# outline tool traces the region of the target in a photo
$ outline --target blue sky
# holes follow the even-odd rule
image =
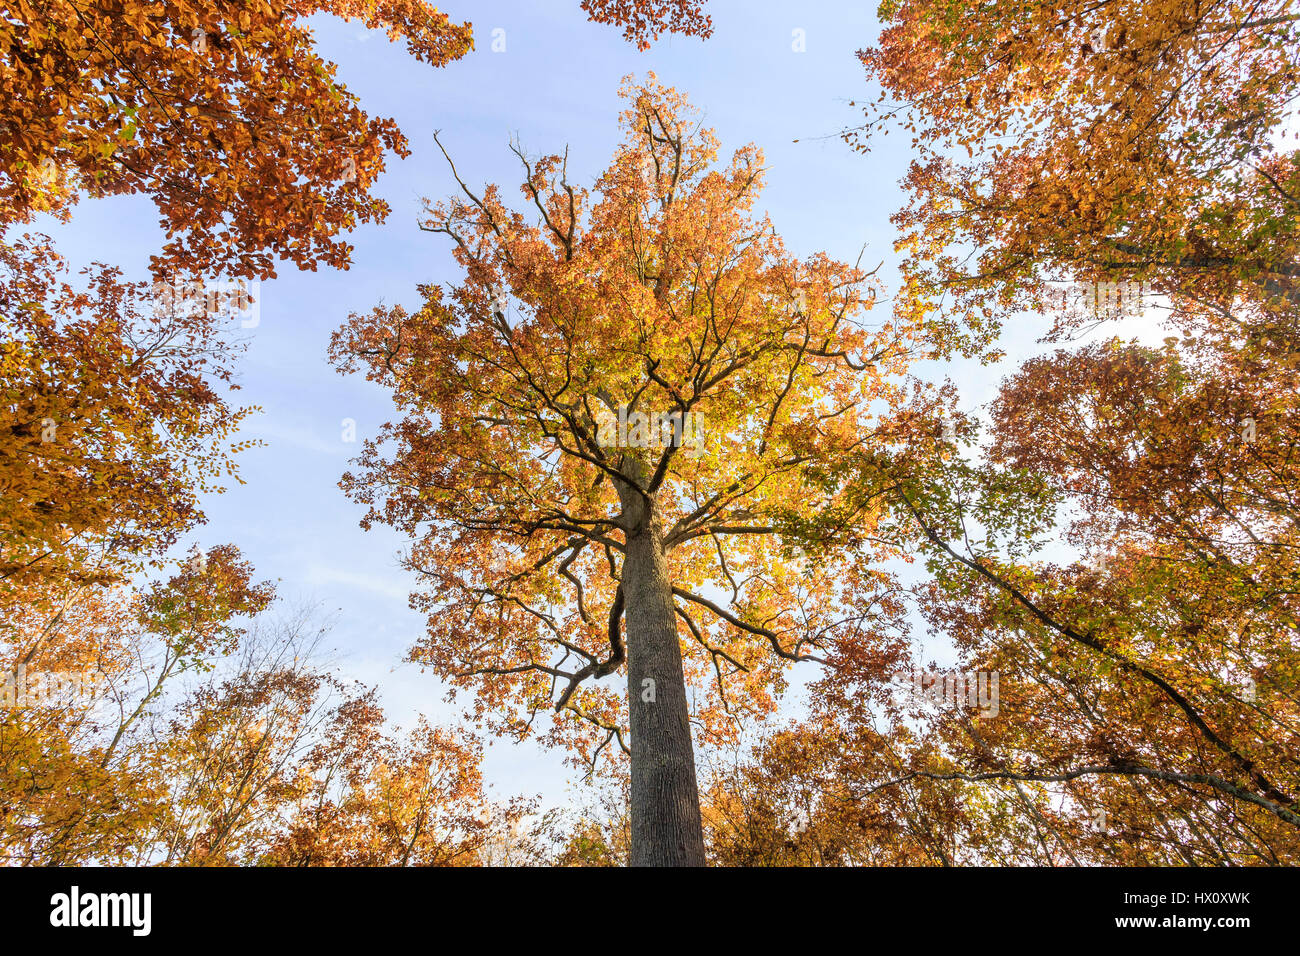
[[[400,662],[423,627],[405,601],[412,582],[396,561],[403,542],[385,527],[363,532],[357,525],[362,512],[335,484],[360,446],[343,442],[342,420],[352,419],[362,440],[389,417],[390,400],[359,377],[341,377],[325,361],[329,336],[351,313],[380,303],[416,305],[416,283],[459,279],[446,238],[421,232],[415,224],[420,198],[450,195],[455,186],[430,136],[436,128],[469,183],[500,182],[508,199],[517,196],[518,164],[507,145],[516,134],[530,153],[570,151],[570,177],[589,184],[604,167],[617,140],[618,88],[622,76],[654,70],[661,81],[685,91],[721,137],[724,154],[752,140],[765,150],[768,174],[763,204],[790,250],[800,257],[820,251],[851,261],[865,244],[867,264],[886,260],[885,281],[892,279],[892,214],[904,201],[898,183],[907,162],[907,137],[901,131],[881,142],[868,157],[855,154],[833,134],[861,117],[849,101],[871,93],[854,51],[873,42],[878,29],[871,4],[825,2],[799,9],[795,4],[709,0],[716,35],[707,41],[666,36],[646,54],[622,40],[618,29],[587,23],[575,0],[455,0],[442,6],[455,19],[473,21],[479,49],[443,70],[428,69],[380,34],[325,17],[314,23],[322,54],[339,65],[339,75],[371,115],[394,117],[414,150],[406,161],[391,157],[377,190],[393,207],[388,222],[353,232],[354,267],[346,272],[296,273],[290,268],[260,288],[260,320],[241,365],[239,402],[265,408],[243,431],[268,443],[240,457],[244,483],[204,503],[210,520],[193,538],[206,546],[233,541],[286,598],[319,602],[336,620],[331,637],[343,675],[379,685],[391,717],[408,727],[419,710],[438,720],[454,716],[436,679]],[[75,264],[105,258],[144,279],[148,257],[163,244],[150,200],[132,197],[83,202],[69,225],[41,223]],[[551,802],[563,801],[568,770],[558,754],[526,746],[496,745],[484,769],[499,794],[542,792]],[[960,364],[947,371],[963,386],[964,405],[971,408],[991,397],[998,374]],[[1010,362],[1030,351],[1036,330],[1012,335]],[[493,53],[493,31],[499,29],[506,49]],[[796,31],[801,31],[805,52],[795,52]]]

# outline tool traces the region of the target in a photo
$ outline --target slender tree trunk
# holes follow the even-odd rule
[[[652,509],[648,515],[643,500],[631,501],[633,491],[624,499],[626,515],[638,516],[636,533],[629,534],[622,574],[625,608],[631,747],[630,772],[631,866],[703,866],[705,862],[697,783],[681,654],[660,521]]]

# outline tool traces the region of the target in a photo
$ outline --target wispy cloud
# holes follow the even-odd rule
[[[349,457],[356,454],[357,444],[343,442],[338,436],[339,432],[335,432],[333,437],[322,434],[320,430],[299,426],[287,426],[274,424],[264,421],[254,421],[242,430],[242,434],[251,438],[260,438],[272,445],[285,444],[313,453],[342,458]]]
[[[306,584],[316,588],[339,586],[365,591],[401,601],[404,606],[407,598],[415,583],[396,570],[390,577],[381,575],[313,564],[306,571]]]

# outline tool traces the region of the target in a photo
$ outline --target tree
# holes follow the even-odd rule
[[[926,558],[934,577],[917,595],[931,624],[955,638],[966,670],[1001,672],[1004,694],[1015,702],[1015,720],[974,721],[962,713],[946,716],[933,730],[942,757],[919,766],[899,764],[891,780],[859,778],[859,790],[929,780],[995,785],[1063,784],[1072,823],[1050,807],[1031,810],[1050,862],[1058,852],[1116,862],[1282,862],[1295,854],[1295,673],[1294,456],[1298,438],[1291,406],[1297,382],[1287,363],[1207,337],[1196,341],[1171,338],[1159,349],[1116,340],[1032,360],[1005,384],[992,408],[991,442],[981,461],[966,462],[958,442],[974,442],[974,423],[942,410],[962,427],[957,442],[936,440],[936,406],[918,404],[894,424],[901,453],[864,463],[863,497],[889,501],[892,518],[873,529]],[[828,697],[824,712],[842,718],[871,697],[866,686],[881,675],[859,670],[855,692]],[[1110,819],[1132,855],[1077,826],[1084,811]],[[1058,530],[1088,561],[1046,559]]]
[[[313,270],[318,262],[346,268],[350,248],[335,237],[358,222],[384,218],[386,205],[368,194],[387,148],[406,155],[405,141],[391,120],[370,119],[334,76],[336,68],[316,55],[304,18],[323,11],[388,29],[391,38],[403,37],[414,56],[436,67],[463,56],[473,46],[468,24],[453,26],[445,15],[419,0],[159,4],[59,1],[54,3],[18,3],[0,29],[5,70],[0,76],[7,144],[0,169],[5,224],[28,221],[37,211],[66,215],[82,191],[94,196],[142,192],[155,199],[170,240],[154,262],[155,273],[216,272],[265,277],[275,275],[273,255]]]
[[[321,667],[314,654],[318,636],[306,614],[299,614],[255,632],[238,649],[238,658],[222,677],[198,685],[170,714],[155,760],[167,800],[142,843],[152,862],[182,865],[345,866],[476,866],[489,835],[510,825],[531,806],[526,800],[500,806],[486,800],[480,771],[481,751],[472,735],[430,726],[423,720],[407,735],[388,728],[374,688],[348,687]]]
[[[359,223],[384,220],[389,206],[370,194],[388,150],[408,156],[406,140],[392,120],[370,118],[336,77],[336,66],[317,55],[307,18],[326,13],[384,30],[422,62],[439,68],[466,55],[474,44],[470,24],[458,24],[424,0],[284,0],[143,3],[131,0],[20,2],[9,5],[0,32],[0,229],[43,212],[67,217],[80,195],[148,194],[156,204],[169,240],[153,262],[155,274],[208,273],[274,277],[276,257],[313,271],[319,264],[346,269],[351,249],[339,236]],[[627,37],[644,47],[661,29],[708,36],[709,23],[688,0],[586,0],[582,6],[594,19],[624,26]]]
[[[1008,1],[978,6],[905,2],[885,4],[879,45],[859,54],[882,95],[863,128],[849,135],[861,150],[869,149],[871,136],[902,115],[918,154],[905,181],[913,201],[895,217],[906,258],[900,311],[919,325],[927,312],[942,306],[944,319],[930,318],[937,341],[957,344],[962,323],[986,342],[1001,318],[1020,309],[1060,310],[1043,281],[1125,282],[1219,311],[1236,299],[1266,310],[1298,306],[1300,169],[1281,132],[1300,78],[1300,16],[1283,0],[1240,7],[1159,0],[1133,0],[1122,3],[1061,2],[1031,7]]]
[[[423,722],[405,736],[387,726],[373,689],[348,687],[322,668],[315,652],[321,635],[307,610],[269,620],[270,584],[254,584],[236,549],[223,545],[198,554],[170,579],[133,593],[124,588],[83,586],[80,601],[52,622],[30,614],[15,622],[12,642],[0,643],[7,695],[0,710],[0,858],[15,864],[66,865],[94,863],[197,865],[478,865],[490,837],[515,826],[532,805],[523,799],[499,805],[486,800],[479,770],[481,751],[473,737]],[[74,675],[93,675],[93,693],[44,693],[50,679],[64,684]]]
[[[701,11],[705,0],[582,0],[581,8],[588,13],[591,20],[623,27],[625,39],[636,44],[639,50],[646,50],[659,36],[661,30],[706,38],[712,35],[711,19]]]
[[[0,604],[7,604],[19,584],[28,599],[41,597],[56,600],[65,584],[118,581],[146,554],[163,550],[203,518],[197,498],[222,476],[236,476],[231,456],[251,444],[226,440],[252,410],[231,408],[221,389],[234,387],[223,301],[214,310],[204,298],[160,300],[145,283],[124,283],[118,270],[98,264],[84,271],[85,287],[77,288],[66,280],[66,268],[44,237],[0,245],[0,477]]]
[[[991,439],[982,458],[968,462],[957,442],[936,440],[935,405],[918,401],[881,427],[895,453],[866,462],[857,496],[887,503],[888,515],[869,532],[925,559],[929,575],[909,588],[911,601],[934,631],[951,637],[959,658],[943,669],[908,652],[911,628],[900,616],[893,655],[833,647],[830,667],[812,688],[809,720],[770,738],[751,761],[715,782],[706,801],[712,852],[730,862],[855,862],[893,853],[939,864],[1288,865],[1300,854],[1300,820],[1295,811],[1298,760],[1296,621],[1294,421],[1275,418],[1249,442],[1239,428],[1239,371],[1189,367],[1172,342],[1160,350],[1112,342],[1030,361],[1004,385],[992,407]],[[999,675],[999,706],[978,708],[944,690],[945,680]],[[854,523],[829,514],[819,535],[853,541]],[[1086,553],[1087,561],[1061,557],[1058,536]],[[974,442],[974,423],[946,412],[960,424],[960,442]]]
[[[762,179],[762,155],[751,145],[718,167],[715,137],[695,120],[682,96],[649,80],[625,86],[624,140],[591,196],[569,181],[565,156],[531,159],[516,145],[532,219],[505,206],[495,186],[476,194],[454,171],[463,196],[429,207],[425,229],[450,237],[466,278],[449,293],[427,284],[419,311],[380,307],[352,318],[331,344],[340,371],[360,370],[392,391],[402,417],[364,447],[360,472],[345,475],[341,486],[370,508],[363,525],[384,521],[415,538],[405,563],[429,582],[412,603],[428,613],[429,631],[411,658],[476,694],[476,712],[497,732],[525,736],[540,713],[557,711],[545,740],[573,745],[590,762],[615,742],[630,755],[631,864],[700,864],[704,860],[692,739],[727,740],[732,720],[769,711],[786,667],[817,656],[833,639],[871,641],[874,577],[847,569],[850,556],[802,549],[800,517],[836,503],[847,453],[871,442],[868,404],[893,396],[887,378],[907,357],[891,332],[868,330],[860,320],[873,298],[867,272],[819,254],[799,263],[785,252],[769,221],[752,213]],[[592,684],[613,675],[627,676],[622,693]]]
[[[106,701],[108,688],[130,669],[129,646],[121,638],[132,622],[132,606],[121,590],[95,589],[50,619],[31,612],[37,601],[18,604],[0,639],[0,678],[5,684],[0,718],[0,857],[7,865],[47,862],[57,851],[64,859],[127,859],[156,802],[156,793],[144,774],[121,775],[103,764],[104,729],[97,726],[85,704],[66,700],[61,690],[54,701],[23,707],[36,675],[92,677],[85,687]]]
[[[300,766],[307,784],[301,787],[281,836],[259,859],[261,865],[430,866],[477,865],[489,841],[501,830],[508,830],[522,816],[526,803],[491,809],[484,800],[481,771],[482,751],[473,741],[422,721],[405,739],[383,733],[383,714],[368,696],[346,701],[333,712],[328,728]]]
[[[1050,341],[1085,334],[1117,318],[1168,308],[1164,348],[1114,340],[1036,358],[1005,383],[991,409],[990,448],[971,462],[963,449],[980,438],[976,421],[957,412],[955,392],[921,393],[882,430],[894,433],[891,455],[863,455],[861,499],[887,502],[890,518],[870,529],[925,557],[933,579],[915,591],[921,612],[956,643],[963,667],[991,669],[1014,681],[1015,721],[979,720],[958,711],[930,720],[920,761],[902,738],[893,770],[844,767],[861,796],[901,786],[919,794],[940,786],[971,806],[1004,791],[1016,817],[1044,861],[1277,863],[1295,854],[1293,521],[1297,323],[1296,157],[1277,136],[1296,89],[1297,17],[1283,4],[1239,9],[1141,2],[1119,5],[888,6],[888,27],[863,60],[891,103],[871,117],[858,142],[902,114],[922,155],[908,171],[909,206],[898,215],[903,278],[895,314],[940,355],[995,347],[997,330],[1031,310],[1051,315]],[[844,721],[882,675],[861,667],[821,708],[826,719]],[[841,516],[827,514],[821,534],[855,536]],[[1120,841],[1078,825],[1099,813]],[[1088,565],[1047,551],[1064,543],[1087,553]],[[1059,295],[1061,280],[1083,284],[1083,302]]]
[[[850,713],[834,715],[820,713],[765,736],[750,755],[715,770],[706,793],[704,810],[711,860],[726,866],[900,866],[1043,862],[1019,851],[1024,841],[1007,840],[993,823],[936,786],[880,785],[899,775],[899,766],[915,756],[918,767],[927,765],[935,753],[899,724],[884,734],[869,722],[860,722],[864,710],[855,706]],[[990,845],[1010,849],[1019,859],[988,852]],[[858,689],[873,693],[870,683],[864,680]]]
[[[5,857],[22,862],[55,864],[93,860],[139,860],[165,806],[155,735],[144,732],[168,689],[184,671],[202,672],[231,650],[245,633],[238,620],[263,612],[273,596],[273,587],[251,581],[252,569],[232,546],[220,546],[194,556],[178,573],[135,594],[122,586],[78,585],[75,597],[50,615],[43,600],[17,601],[0,644],[5,681],[38,674],[57,679],[77,675],[90,682],[78,693],[27,701],[19,685],[4,706],[0,734],[5,803],[0,841]]]

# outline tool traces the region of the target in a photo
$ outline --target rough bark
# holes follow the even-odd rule
[[[630,769],[631,866],[703,866],[705,861],[697,782],[681,653],[660,521],[654,510],[635,491],[625,489],[624,513],[631,523],[622,575],[625,609],[631,748]]]

